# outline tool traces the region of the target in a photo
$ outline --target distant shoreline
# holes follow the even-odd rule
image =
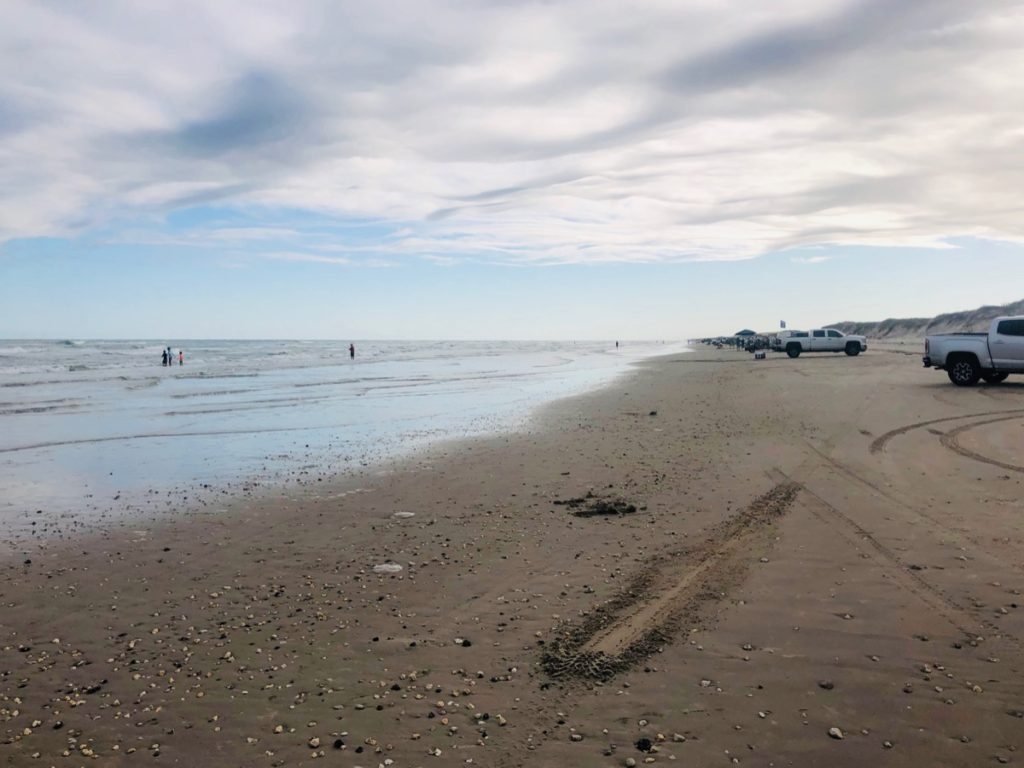
[[[310,476],[325,480],[390,461],[443,440],[515,430],[535,407],[607,383],[635,361],[664,352],[662,345],[629,346],[540,343],[365,344],[357,346],[357,359],[349,362],[346,343],[311,344],[214,342],[195,346],[184,366],[162,367],[158,357],[163,344],[98,342],[83,350],[58,347],[55,367],[48,363],[47,350],[21,350],[21,361],[46,364],[52,371],[16,373],[0,368],[0,428],[0,515],[9,549],[23,537],[68,536],[127,520],[221,507],[225,496],[263,488],[288,487]],[[83,370],[67,364],[82,356],[97,365]],[[55,485],[49,477],[68,478]]]

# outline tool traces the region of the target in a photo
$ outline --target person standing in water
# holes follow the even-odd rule
[[[179,362],[179,366],[183,366],[184,354],[182,349],[179,349],[179,356],[178,354]]]
[[[349,348],[350,358],[354,360],[355,354],[355,349],[354,344],[350,343]]]
[[[168,352],[165,348],[162,352],[162,366],[166,367],[168,364]]]

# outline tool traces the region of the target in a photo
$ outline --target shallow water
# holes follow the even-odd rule
[[[517,428],[538,405],[609,382],[639,358],[682,350],[679,343],[629,343],[617,349],[609,342],[356,342],[356,360],[349,360],[347,342],[259,341],[192,341],[184,344],[185,365],[161,366],[161,342],[143,341],[0,341],[0,523],[10,535],[32,527],[37,511],[79,524],[128,512],[172,513],[201,499],[208,504],[230,484],[264,484],[339,473],[401,455],[442,439],[485,434]]]

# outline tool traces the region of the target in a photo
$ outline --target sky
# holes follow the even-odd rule
[[[1024,298],[1024,5],[1000,0],[833,0],[608,2],[258,2],[7,2],[0,13],[0,336],[10,338],[684,338],[758,328],[928,315]]]

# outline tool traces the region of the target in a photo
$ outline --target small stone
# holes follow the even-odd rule
[[[831,727],[828,732],[828,735],[832,738],[838,740],[844,739],[844,735],[841,729],[837,727]]]
[[[891,741],[886,740],[882,742],[885,749],[892,749],[894,745]]]
[[[634,768],[637,764],[635,759],[631,757],[627,757],[624,762],[625,768]]]

